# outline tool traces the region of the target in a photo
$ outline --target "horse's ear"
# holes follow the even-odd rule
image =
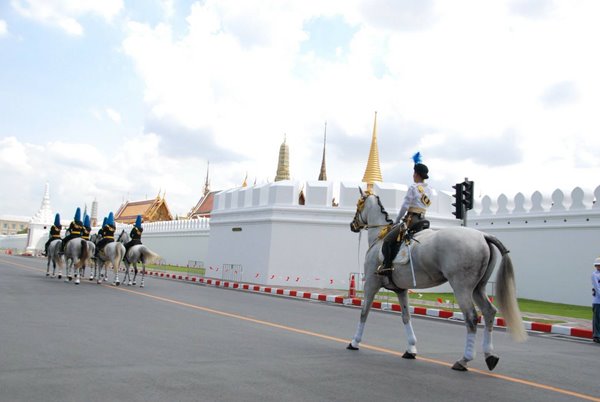
[[[364,193],[361,187],[359,185],[358,187],[359,191],[362,197],[364,197]]]

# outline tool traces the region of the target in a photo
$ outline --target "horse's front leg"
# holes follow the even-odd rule
[[[402,319],[404,326],[407,339],[408,347],[403,356],[401,357],[408,359],[416,359],[417,350],[416,345],[417,341],[412,325],[411,320],[409,303],[408,298],[408,290],[401,290],[396,292],[401,306],[402,311]]]
[[[373,274],[374,270],[370,270],[370,275],[367,278],[364,289],[364,299],[359,322],[356,332],[347,349],[352,350],[359,350],[359,343],[361,342],[366,322],[375,296],[381,287],[380,279]],[[368,272],[369,270],[364,270]]]
[[[50,267],[50,263],[52,258],[50,254],[50,252],[48,252],[47,267],[46,276],[50,276],[50,271],[49,273]],[[55,266],[54,264],[54,268],[55,270]]]

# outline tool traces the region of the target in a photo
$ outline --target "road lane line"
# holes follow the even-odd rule
[[[240,315],[183,302],[168,298],[121,287],[103,284],[102,286],[111,289],[146,297],[155,300],[185,307],[221,316],[240,320],[274,328],[344,344],[350,343],[348,340],[315,332]],[[485,371],[469,367],[469,371],[474,373],[540,389],[595,402],[600,402],[600,398],[527,380],[500,374]],[[405,353],[389,349],[366,344],[362,344],[359,346],[365,349],[400,357]],[[418,355],[417,360],[433,364],[448,367],[452,367],[451,363],[446,362],[439,360],[425,357]],[[17,267],[40,272],[45,272],[37,268],[5,260],[0,258],[2,262],[13,265]]]

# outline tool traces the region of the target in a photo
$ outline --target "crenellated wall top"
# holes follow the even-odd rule
[[[210,218],[200,218],[198,219],[188,219],[168,221],[162,221],[143,223],[144,234],[164,232],[179,232],[203,230],[210,230]],[[133,225],[129,224],[117,224],[117,231],[123,230],[130,231]]]
[[[489,196],[485,196],[475,202],[475,211],[480,217],[498,215],[547,214],[580,211],[591,211],[600,213],[600,205],[597,201],[600,197],[600,185],[594,190],[585,190],[580,187],[576,187],[572,190],[556,189],[550,194],[543,194],[538,191],[534,191],[529,197],[520,192],[510,198],[506,194],[501,194],[494,200]]]
[[[357,201],[360,197],[359,188],[366,189],[366,184],[357,182],[343,182],[339,183],[328,181],[316,181],[302,182],[288,180],[252,187],[236,188],[224,191],[216,195],[213,213],[256,207],[309,207],[323,209],[355,209]],[[402,184],[386,183],[375,183],[373,190],[381,199],[382,203],[389,212],[397,211],[403,202],[408,186]],[[450,207],[453,199],[449,194],[432,190],[432,205],[429,212],[442,215],[451,215]],[[299,199],[301,190],[304,195],[304,205],[300,205]]]

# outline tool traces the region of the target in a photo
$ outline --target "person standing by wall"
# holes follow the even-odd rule
[[[595,270],[592,274],[591,278],[593,287],[592,291],[593,295],[593,305],[592,303],[593,311],[593,341],[600,344],[600,257],[595,259],[594,264]]]

